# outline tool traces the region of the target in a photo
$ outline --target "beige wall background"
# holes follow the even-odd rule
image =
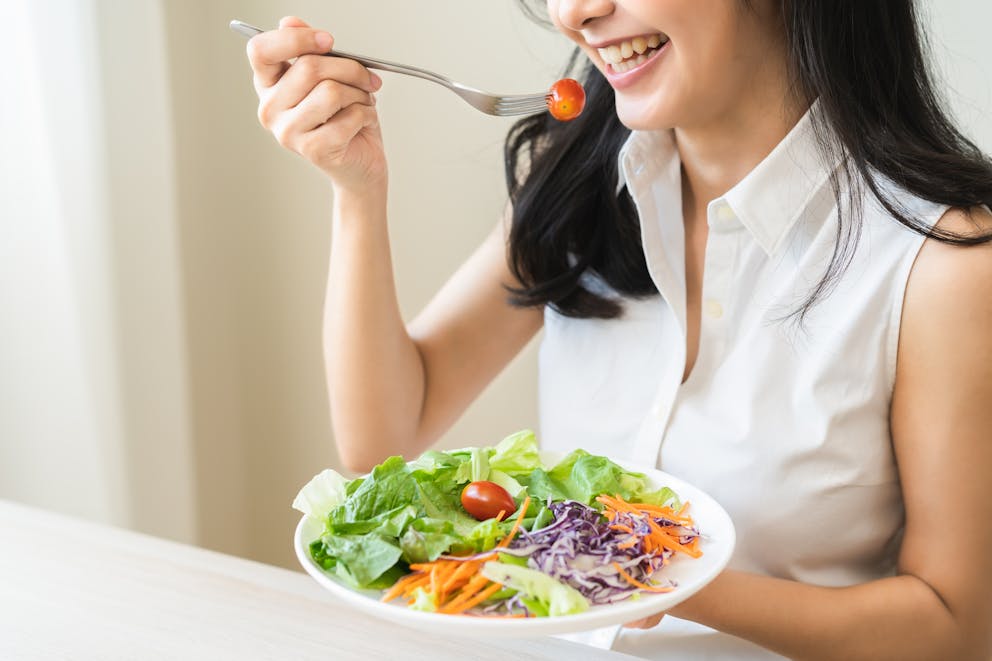
[[[425,67],[497,93],[540,91],[556,78],[569,48],[561,38],[526,21],[512,0],[291,0],[134,0],[8,0],[0,5],[0,23],[24,27],[1,42],[0,53],[18,66],[0,67],[0,88],[20,92],[0,104],[0,353],[0,496],[292,567],[291,536],[297,515],[288,507],[299,486],[325,466],[337,467],[322,371],[320,327],[329,245],[330,190],[324,179],[301,159],[284,151],[258,126],[243,40],[226,29],[232,17],[265,27],[292,13],[333,31],[341,48]],[[511,121],[483,116],[449,92],[422,81],[385,74],[379,104],[391,167],[390,222],[401,306],[408,317],[414,314],[485,235],[505,202],[500,147]],[[928,2],[933,46],[955,110],[985,150],[992,152],[992,69],[979,27],[992,21],[992,8],[963,0]],[[512,430],[537,424],[534,345],[523,353],[440,442],[446,447],[493,442]]]

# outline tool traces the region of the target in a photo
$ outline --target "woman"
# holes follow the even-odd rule
[[[992,325],[992,164],[954,129],[937,102],[923,58],[912,1],[547,0],[548,16],[584,57],[589,106],[580,119],[561,126],[543,116],[522,120],[506,147],[512,210],[419,316],[405,326],[396,304],[385,219],[387,175],[373,97],[382,80],[353,62],[311,56],[329,49],[332,37],[293,18],[249,43],[262,124],[327,174],[335,190],[325,338],[334,430],[344,462],[357,471],[390,454],[414,455],[429,446],[543,325],[541,372],[542,440],[553,448],[581,447],[655,464],[705,489],[728,509],[739,531],[731,566],[704,590],[667,614],[631,624],[614,648],[656,658],[987,659],[992,650],[992,488],[988,479],[992,458],[992,349],[985,336]]]

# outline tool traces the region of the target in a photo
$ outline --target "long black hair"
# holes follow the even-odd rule
[[[919,234],[950,244],[969,245],[992,241],[992,233],[960,235],[922,223],[882,189],[883,177],[919,198],[966,209],[984,205],[992,207],[992,160],[956,129],[943,108],[930,72],[914,0],[780,0],[779,11],[784,29],[792,91],[805,101],[820,100],[813,121],[822,151],[842,162],[830,181],[838,202],[840,230],[826,273],[797,312],[800,321],[817,299],[829,292],[853,256],[861,224],[860,192],[864,186],[896,220]],[[580,118],[563,124],[544,114],[523,118],[510,130],[505,147],[506,174],[513,214],[509,238],[509,266],[522,285],[509,290],[512,303],[522,306],[550,305],[560,313],[575,317],[613,318],[622,314],[622,302],[586,287],[583,275],[596,274],[621,296],[642,297],[658,293],[647,271],[636,210],[625,189],[617,193],[617,155],[629,132],[617,119],[612,88],[591,62],[580,67],[580,51],[574,51],[565,72],[583,80],[588,102]],[[519,0],[529,16],[548,22],[536,5]],[[847,205],[840,204],[846,188]]]

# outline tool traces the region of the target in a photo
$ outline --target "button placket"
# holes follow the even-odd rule
[[[738,230],[742,228],[733,210],[726,202],[721,200],[712,205],[708,215],[709,227],[703,272],[702,295],[702,313],[700,323],[699,351],[695,370],[719,360],[726,343],[726,326],[728,314],[732,303],[729,299],[734,272]]]
[[[682,339],[681,348],[674,344],[671,359],[667,363],[663,374],[658,375],[658,385],[652,405],[638,432],[633,449],[633,458],[638,462],[652,463],[656,460],[680,385],[684,362],[685,274],[684,257],[684,238],[681,225],[663,224],[658,219],[674,217],[681,212],[681,201],[678,195],[662,195],[650,186],[656,177],[667,178],[669,186],[663,190],[677,191],[681,175],[676,161],[670,168],[660,173],[638,173],[625,162],[625,172],[628,176],[628,188],[631,192],[641,220],[642,239],[649,272],[671,314],[669,332]],[[645,180],[644,174],[651,174],[653,179]]]
[[[660,466],[665,437],[680,399],[686,395],[686,388],[699,370],[709,369],[711,365],[719,361],[727,343],[726,318],[730,302],[728,298],[736,264],[736,255],[738,248],[738,230],[742,228],[728,205],[711,209],[709,216],[710,224],[704,262],[702,294],[703,312],[700,322],[699,350],[692,374],[686,384],[681,383],[681,373],[685,363],[685,337],[680,354],[678,379],[665,381],[660,389],[649,417],[642,426],[641,432],[642,442],[638,446],[647,447],[650,438],[661,438],[654,455],[643,459]]]

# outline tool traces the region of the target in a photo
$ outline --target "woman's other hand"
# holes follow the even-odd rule
[[[643,629],[649,629],[655,627],[661,622],[665,615],[665,613],[660,613],[624,624],[624,628]]]
[[[385,187],[386,165],[373,92],[381,87],[382,81],[378,76],[353,60],[323,56],[332,48],[333,38],[328,32],[314,29],[298,18],[286,17],[281,20],[278,29],[259,34],[248,41],[247,52],[254,74],[254,85],[259,98],[258,117],[261,125],[271,132],[282,146],[301,155],[327,174],[336,188],[357,192],[376,186]]]

